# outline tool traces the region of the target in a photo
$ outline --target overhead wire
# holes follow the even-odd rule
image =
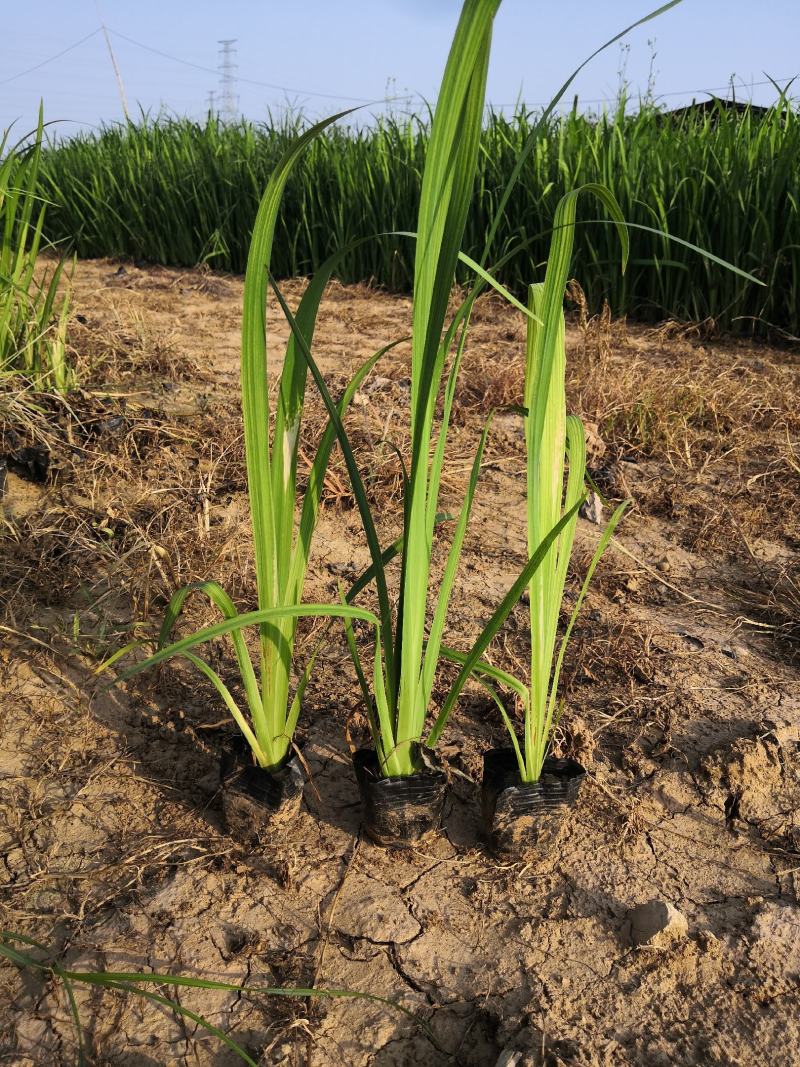
[[[237,76],[236,80],[243,83],[294,94],[367,104],[378,102],[383,98],[368,98],[308,90]],[[115,36],[145,50],[178,63],[218,76],[220,72],[216,69],[183,59],[172,54],[145,44],[109,27],[109,31]]]
[[[371,98],[304,89],[238,76],[236,80],[242,83],[285,93],[360,104],[372,104],[387,103],[401,100],[408,101],[420,94],[414,93],[389,97],[377,97]],[[218,76],[220,72],[215,68],[191,61],[144,43],[110,27],[106,27],[111,34],[141,49],[187,67]],[[5,85],[36,71],[73,51],[89,40],[103,32],[103,27],[99,26],[67,47],[36,64],[0,81],[0,85]],[[697,94],[711,94],[732,88],[733,80],[723,85],[706,88],[696,88],[670,91],[656,94],[654,100]],[[748,89],[781,83],[788,84],[797,78],[796,74],[792,76],[771,78],[755,82],[744,83],[742,88]],[[546,106],[550,101],[520,101],[510,104],[489,104],[498,110],[521,106],[529,107]],[[609,96],[591,98],[578,97],[582,104],[603,104],[615,99]]]
[[[102,32],[102,27],[98,26],[97,28],[59,52],[43,60],[35,65],[17,73],[8,78],[0,80],[0,85],[7,84],[39,69],[58,59],[72,51],[84,43]]]

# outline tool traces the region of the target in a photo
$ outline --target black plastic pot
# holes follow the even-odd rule
[[[381,776],[377,754],[374,749],[359,749],[353,755],[354,768],[363,804],[363,827],[368,837],[381,846],[404,847],[412,845],[426,834],[440,828],[447,789],[447,776],[430,754],[425,755],[425,769],[410,776],[388,778]]]
[[[294,820],[299,812],[303,794],[304,777],[300,761],[292,752],[282,764],[268,769],[262,768],[254,763],[249,746],[243,737],[237,737],[227,746],[221,762],[222,794],[223,813],[228,831],[239,840],[249,844],[267,842],[276,828]]]
[[[509,747],[485,752],[481,798],[483,835],[490,848],[497,853],[515,853],[545,857],[559,838],[570,809],[575,804],[586,770],[572,759],[545,759],[540,780],[534,783],[522,783],[514,749]]]

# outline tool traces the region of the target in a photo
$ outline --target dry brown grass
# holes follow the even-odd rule
[[[164,599],[178,585],[207,576],[224,560],[226,570],[244,577],[248,570],[240,554],[243,522],[237,508],[225,506],[244,485],[238,476],[226,482],[242,457],[237,434],[230,431],[233,422],[200,415],[191,430],[157,410],[119,401],[101,401],[86,394],[70,398],[51,425],[50,438],[52,477],[37,506],[15,524],[7,546],[7,578],[4,591],[5,607],[16,617],[32,594],[50,603],[65,600],[79,591],[84,602],[90,602],[106,590],[128,598],[135,614],[147,615],[153,602]],[[212,494],[218,506],[208,506]]]
[[[230,392],[186,390],[185,382],[197,382],[197,362],[168,328],[155,327],[142,310],[113,308],[102,320],[76,323],[72,338],[87,383],[103,384],[103,393],[81,391],[64,401],[41,397],[37,413],[7,392],[0,401],[0,437],[6,443],[44,441],[52,452],[53,480],[36,508],[5,530],[6,568],[2,605],[17,622],[32,598],[55,602],[79,595],[88,600],[112,588],[143,618],[178,585],[214,575],[237,597],[252,594],[245,474],[238,401]],[[795,354],[709,338],[709,330],[638,329],[612,321],[607,311],[589,318],[578,286],[572,285],[577,331],[570,329],[569,401],[588,426],[590,471],[601,492],[613,500],[632,495],[639,510],[667,520],[684,548],[749,565],[743,608],[755,598],[786,640],[794,640],[792,578],[758,566],[762,538],[776,543],[785,557],[800,545],[800,513],[796,505],[800,471],[800,366]],[[522,401],[525,323],[494,293],[477,301],[454,408],[443,507],[459,503],[482,423],[491,409],[498,412],[486,457],[487,464],[512,477],[521,474],[524,442],[512,406]],[[408,354],[401,348],[389,354],[357,395],[348,416],[348,427],[372,504],[396,519],[401,508],[403,463],[408,464]],[[324,509],[353,509],[344,460],[335,448],[325,482]],[[303,428],[300,479],[308,470],[327,416],[310,389]],[[628,576],[605,562],[598,576],[599,592],[636,598],[658,596],[651,582],[627,590]],[[331,291],[332,315],[350,316],[352,294],[337,285]],[[345,386],[345,373],[329,375],[334,394]],[[378,313],[369,301],[363,301],[369,323]],[[176,280],[165,277],[162,287],[172,292]]]
[[[800,572],[793,561],[767,564],[754,560],[733,587],[741,602],[743,609],[754,623],[772,633],[783,657],[790,663],[800,662]]]
[[[572,407],[598,429],[607,452],[593,473],[601,490],[613,498],[631,494],[638,509],[670,522],[677,542],[700,556],[719,556],[750,576],[747,594],[741,597],[743,610],[760,605],[768,624],[782,640],[796,640],[796,631],[786,619],[794,609],[791,592],[780,572],[789,565],[768,563],[774,552],[786,560],[800,549],[800,510],[797,506],[800,472],[797,460],[800,435],[800,362],[796,350],[777,350],[715,337],[712,322],[692,326],[670,323],[656,329],[630,331],[624,323],[612,323],[607,315],[588,318],[578,299],[579,353],[572,361],[568,389]],[[727,591],[738,596],[743,591],[734,585]]]

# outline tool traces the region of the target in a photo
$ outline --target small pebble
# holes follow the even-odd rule
[[[579,516],[584,519],[598,525],[602,525],[603,519],[603,506],[600,496],[595,492],[591,492],[587,498],[581,506],[579,510]]]

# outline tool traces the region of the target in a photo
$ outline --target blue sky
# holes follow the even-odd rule
[[[433,100],[460,5],[459,0],[259,0],[125,0],[40,0],[32,5],[14,4],[4,15],[4,31],[0,45],[0,129],[14,121],[21,132],[33,124],[40,97],[44,99],[46,118],[59,121],[62,133],[122,118],[122,111],[112,66],[100,26],[101,17],[108,26],[130,106],[201,117],[208,106],[209,91],[219,92],[217,39],[235,37],[240,112],[256,120],[287,106],[300,107],[314,117],[349,105],[349,97],[372,101],[414,93]],[[581,99],[595,107],[618,92],[621,65],[633,92],[645,91],[652,62],[655,72],[655,90],[670,106],[686,102],[705,89],[717,89],[721,96],[733,75],[738,96],[769,104],[775,94],[770,85],[750,87],[768,75],[784,79],[800,73],[800,0],[687,0],[630,35],[625,55],[616,45],[590,65],[575,84]],[[555,5],[533,0],[503,0],[496,22],[488,98],[495,106],[511,106],[521,96],[530,106],[548,99],[554,90],[595,47],[658,4],[656,0],[577,0]],[[58,58],[51,58],[89,34],[89,38]],[[142,48],[141,44],[171,55],[172,60]],[[41,62],[39,69],[16,76]]]

